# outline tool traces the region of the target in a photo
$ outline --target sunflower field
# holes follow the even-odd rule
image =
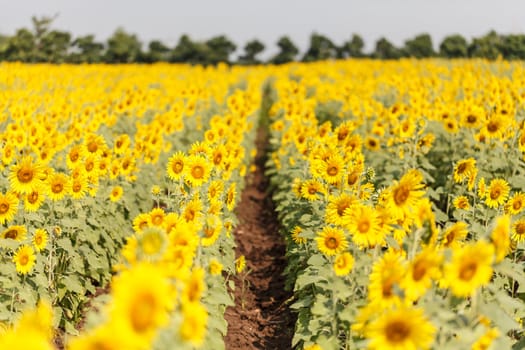
[[[232,276],[241,273],[246,262],[235,254],[235,207],[254,162],[256,129],[267,126],[271,137],[266,172],[287,249],[286,286],[295,294],[289,305],[297,315],[292,347],[302,349],[524,349],[525,289],[525,66],[520,62],[473,60],[419,60],[377,61],[364,59],[254,67],[168,65],[48,65],[0,64],[0,263],[0,349],[224,349],[225,309],[234,305]]]
[[[525,292],[524,256],[525,228],[524,158],[525,144],[525,77],[523,63],[472,61],[405,61],[392,62],[359,61],[294,67],[274,81],[274,101],[270,114],[273,146],[268,169],[274,184],[274,198],[288,244],[288,283],[297,298],[292,306],[299,314],[293,344],[308,349],[489,349],[521,349],[525,347],[523,328]]]

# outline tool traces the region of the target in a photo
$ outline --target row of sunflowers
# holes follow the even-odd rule
[[[523,321],[525,317],[525,161],[525,68],[522,62],[489,62],[478,60],[435,60],[383,62],[361,60],[288,66],[275,77],[270,115],[272,148],[267,173],[271,178],[276,208],[287,241],[288,287],[294,290],[295,301],[292,306],[298,314],[293,345],[305,349],[521,349],[525,347]]]
[[[212,69],[197,67],[165,65],[141,66],[78,66],[22,65],[0,64],[0,171],[1,272],[0,277],[0,349],[123,349],[222,348],[227,325],[223,317],[226,306],[232,305],[230,276],[242,268],[242,259],[235,260],[232,231],[236,221],[233,211],[254,153],[254,141],[264,76],[222,66]]]

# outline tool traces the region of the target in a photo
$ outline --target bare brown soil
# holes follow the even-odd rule
[[[292,297],[292,293],[284,290],[285,279],[283,275],[283,271],[286,265],[285,252],[285,243],[279,231],[279,226],[270,193],[267,192],[268,180],[264,175],[265,149],[267,142],[266,133],[260,128],[256,141],[257,145],[256,172],[249,175],[248,183],[242,193],[240,202],[237,207],[236,212],[239,222],[235,232],[236,246],[236,256],[244,255],[246,259],[246,268],[251,271],[246,275],[244,293],[242,293],[242,282],[239,276],[235,276],[235,307],[229,307],[226,311],[225,317],[229,325],[225,341],[227,350],[248,349],[291,349],[291,343],[296,317],[288,308],[288,300]]]

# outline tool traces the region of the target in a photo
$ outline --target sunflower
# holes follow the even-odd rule
[[[183,320],[180,329],[180,334],[182,339],[191,343],[197,347],[201,345],[206,335],[207,325],[208,313],[205,307],[199,303],[185,303],[182,308],[182,314]]]
[[[85,137],[84,144],[84,151],[85,151],[87,155],[92,154],[100,155],[104,152],[103,151],[107,149],[107,146],[104,137],[101,135],[90,133]]]
[[[208,269],[210,274],[213,275],[221,275],[223,269],[223,265],[216,259],[212,258],[214,259],[211,259],[208,265]]]
[[[187,159],[185,170],[185,179],[189,182],[192,187],[199,187],[208,181],[211,171],[210,165],[207,160],[203,156],[197,155],[190,155]]]
[[[131,143],[131,141],[129,135],[125,134],[120,134],[115,140],[113,149],[114,153],[118,155],[123,154],[128,150]]]
[[[505,215],[497,218],[493,229],[491,235],[491,241],[495,248],[495,261],[498,262],[502,261],[506,255],[510,252],[510,247],[511,243],[510,238],[510,228],[511,224],[509,215]]]
[[[326,209],[325,220],[326,223],[330,223],[336,225],[341,226],[345,224],[344,215],[346,209],[358,203],[357,197],[344,193],[343,193],[338,196],[330,196],[328,202]]]
[[[172,288],[169,281],[163,273],[162,269],[147,263],[139,263],[129,270],[123,272],[118,276],[113,279],[112,284],[113,301],[110,312],[110,318],[114,321],[118,321],[133,333],[148,343],[153,339],[158,329],[168,323],[169,319],[168,310],[173,306],[172,293]]]
[[[85,152],[83,148],[83,145],[76,145],[72,147],[71,148],[66,157],[66,162],[67,166],[69,169],[73,169],[77,167],[81,162],[82,158],[83,160],[82,154]]]
[[[70,186],[69,177],[62,173],[53,173],[48,177],[47,181],[47,190],[46,194],[51,200],[56,201],[63,199],[67,193],[68,194],[71,191]]]
[[[150,215],[147,213],[140,213],[140,214],[136,216],[133,220],[133,228],[136,233],[138,233],[150,226]]]
[[[323,195],[326,191],[326,190],[322,184],[318,181],[314,179],[310,179],[302,182],[300,191],[301,193],[301,197],[306,199],[310,201],[314,201],[319,199],[319,193]]]
[[[21,225],[12,225],[14,226],[10,226],[4,230],[0,236],[0,238],[6,239],[10,239],[15,240],[20,242],[25,240],[25,239],[27,235],[27,229],[25,226]]]
[[[484,199],[486,196],[487,195],[486,190],[486,185],[485,178],[482,177],[478,182],[477,189],[477,194],[480,199]]]
[[[511,237],[513,241],[518,242],[524,242],[525,240],[525,219],[520,219],[518,220],[512,224],[512,232],[511,230],[512,235]]]
[[[449,133],[454,134],[458,132],[459,130],[459,126],[458,121],[454,119],[449,118],[443,121],[443,123],[444,129]]]
[[[393,305],[400,305],[402,302],[400,295],[400,293],[396,293],[396,287],[400,287],[403,281],[406,271],[405,260],[399,251],[388,250],[381,258],[374,262],[370,276],[370,280],[368,288],[368,298],[369,304],[373,304],[380,308],[389,307]]]
[[[163,227],[165,222],[164,222],[166,215],[165,211],[161,208],[153,208],[149,213],[149,222],[152,226]]]
[[[336,184],[340,183],[342,178],[344,174],[344,159],[338,154],[334,154],[324,161],[319,161],[313,164],[318,168],[313,172],[314,175],[317,174],[323,179],[327,182],[331,184]]]
[[[207,247],[212,245],[215,243],[219,236],[223,227],[222,222],[218,216],[212,215],[214,216],[208,216],[205,223],[203,230],[203,236],[201,240],[201,245]]]
[[[41,188],[43,184],[41,177],[44,168],[38,162],[34,162],[31,156],[24,156],[11,170],[9,176],[10,185],[14,192],[22,194],[28,194]]]
[[[385,243],[385,231],[381,230],[380,221],[378,214],[374,208],[364,205],[358,205],[346,209],[344,214],[346,226],[351,233],[353,242],[359,247],[364,248],[373,247],[377,245],[381,245]]]
[[[201,201],[198,197],[194,197],[193,199],[188,202],[184,208],[182,215],[182,216],[186,222],[189,222],[198,223],[203,214],[203,205]]]
[[[226,194],[226,205],[228,210],[232,212],[235,207],[236,203],[236,194],[237,196],[236,187],[236,183],[234,182],[232,182],[229,187]]]
[[[415,256],[408,266],[407,272],[401,283],[401,287],[405,291],[407,299],[414,301],[424,295],[427,290],[431,288],[433,280],[438,280],[441,276],[441,265],[443,258],[442,253],[430,247],[425,249]]]
[[[348,252],[344,252],[336,257],[333,266],[334,271],[337,276],[344,276],[350,273],[353,267],[354,263],[354,259],[352,255]]]
[[[84,158],[82,167],[85,171],[86,176],[89,178],[89,177],[98,178],[99,174],[99,166],[100,158],[99,156],[95,154],[90,153]]]
[[[372,136],[368,136],[365,140],[365,147],[370,150],[372,151],[376,151],[380,150],[381,146],[381,144],[378,138]]]
[[[455,198],[454,197],[453,204],[456,209],[469,210],[470,208],[470,206],[469,201],[467,197],[462,195]]]
[[[368,347],[369,349],[380,350],[420,349],[430,349],[432,345],[436,331],[436,328],[428,319],[421,308],[411,307],[399,307],[401,308],[392,309],[385,312],[370,324],[366,329],[366,336],[370,341]]]
[[[510,188],[507,182],[503,179],[492,179],[486,191],[486,196],[485,201],[487,205],[491,208],[496,208],[505,203],[509,194]]]
[[[444,266],[443,280],[441,281],[443,286],[450,288],[453,294],[459,297],[466,297],[470,296],[476,291],[478,287],[485,285],[489,283],[493,273],[492,265],[494,258],[494,246],[484,241],[478,241],[458,248],[454,248],[452,254],[452,261],[448,263]]]
[[[28,274],[32,269],[36,261],[36,258],[33,250],[30,246],[22,245],[18,249],[13,257],[13,261],[16,265],[16,271],[21,274]]]
[[[447,228],[444,232],[442,242],[444,247],[453,247],[461,245],[466,237],[468,233],[468,225],[464,222],[458,221],[452,225]]]
[[[491,349],[492,344],[495,339],[501,336],[500,331],[496,328],[489,328],[481,337],[472,344],[471,350],[484,350]]]
[[[235,261],[235,268],[237,273],[241,273],[245,269],[246,265],[246,260],[244,255],[240,255]]]
[[[73,199],[79,199],[85,197],[86,193],[87,193],[88,185],[87,178],[84,176],[79,176],[75,178],[71,178],[70,194]]]
[[[224,190],[224,182],[221,180],[213,180],[208,187],[208,193],[207,191],[208,200],[210,201],[216,199],[221,196]]]
[[[517,192],[513,194],[513,195],[505,204],[505,212],[511,215],[515,215],[521,213],[525,207],[525,193],[521,192]]]
[[[476,161],[474,158],[467,158],[469,159],[464,159],[457,162],[454,168],[454,180],[456,183],[460,183],[466,179],[471,177],[477,174]]]
[[[320,252],[328,256],[333,256],[337,254],[341,253],[348,247],[348,243],[343,230],[334,227],[326,226],[318,233],[316,238],[317,246]]]
[[[410,215],[411,211],[417,206],[418,201],[426,192],[422,190],[424,186],[422,182],[423,178],[420,172],[416,170],[412,170],[407,173],[397,182],[396,182],[386,190],[389,194],[388,199],[388,207],[392,214],[397,218],[403,217],[405,215]]]
[[[14,217],[18,210],[19,200],[17,196],[12,192],[8,192],[5,194],[0,194],[0,224],[4,224],[9,221],[13,220]]]
[[[486,122],[484,126],[481,130],[486,136],[489,139],[498,139],[503,140],[505,131],[508,124],[504,117],[494,112]]]
[[[117,185],[118,186],[114,186],[111,191],[109,197],[112,202],[116,202],[122,197],[123,193],[123,189],[121,186]]]
[[[219,145],[215,147],[214,147],[212,152],[211,153],[211,158],[212,162],[216,168],[221,169],[224,167],[224,162],[227,157],[226,155],[227,151],[224,145]]]
[[[96,349],[113,350],[125,349],[138,350],[149,345],[141,343],[141,339],[136,336],[128,329],[124,329],[116,322],[108,322],[110,323],[105,323],[87,332],[84,332],[78,336],[72,337],[68,344],[67,348],[71,350],[92,350]]]
[[[168,242],[167,237],[163,229],[155,226],[151,226],[142,230],[137,236],[137,248],[138,256],[143,258],[148,261],[158,261],[166,250]]]
[[[185,165],[186,161],[186,158],[183,152],[179,151],[178,151],[171,156],[168,161],[167,172],[168,177],[172,180],[175,181],[181,178],[184,172]]]
[[[46,247],[48,239],[48,235],[46,230],[44,229],[36,229],[33,236],[32,241],[33,245],[34,245],[36,250],[40,252],[41,251]]]
[[[24,210],[28,212],[35,212],[39,209],[43,202],[44,202],[45,198],[43,187],[41,189],[37,189],[24,196]]]
[[[305,244],[307,241],[305,237],[301,236],[301,234],[303,231],[301,227],[300,226],[296,226],[292,229],[291,233],[291,237],[293,241],[297,244]]]
[[[188,153],[191,155],[196,155],[205,157],[209,155],[211,153],[211,149],[210,145],[202,141],[197,141],[192,144]]]
[[[477,128],[481,126],[485,119],[485,117],[483,108],[482,108],[475,106],[471,106],[466,112],[461,115],[461,123],[462,125],[467,127],[468,128]]]

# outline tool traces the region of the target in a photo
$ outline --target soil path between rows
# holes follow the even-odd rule
[[[226,310],[225,317],[228,323],[228,330],[225,340],[226,350],[249,349],[291,349],[291,343],[296,317],[288,308],[288,301],[293,293],[284,290],[285,278],[283,274],[286,265],[285,252],[285,242],[279,231],[279,226],[271,197],[268,188],[269,183],[264,174],[264,168],[266,159],[267,133],[263,128],[259,128],[256,143],[257,147],[256,166],[256,171],[249,176],[236,211],[239,223],[235,231],[236,249],[236,257],[244,255],[246,259],[246,268],[252,271],[246,275],[244,293],[242,293],[242,279],[238,274],[235,278],[235,307],[230,307]]]

